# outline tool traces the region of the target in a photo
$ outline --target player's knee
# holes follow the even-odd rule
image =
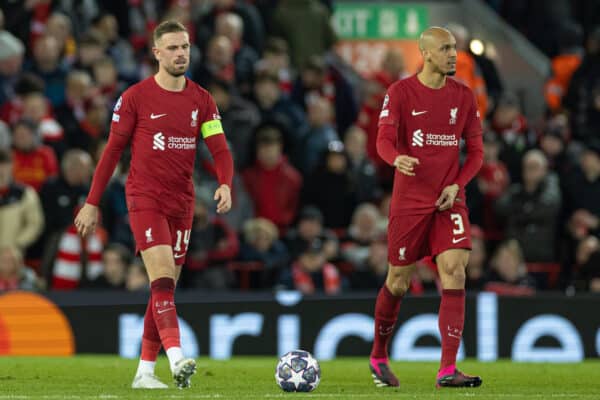
[[[390,292],[395,296],[401,296],[405,294],[408,290],[410,285],[410,281],[401,277],[399,277],[394,279],[390,279],[387,281],[387,285]]]
[[[465,265],[460,261],[450,261],[443,264],[439,266],[445,275],[446,275],[454,281],[458,283],[462,282],[464,283],[466,278],[465,271]]]

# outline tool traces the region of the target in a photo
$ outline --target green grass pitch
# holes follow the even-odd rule
[[[395,362],[391,364],[401,381],[401,388],[375,388],[368,371],[367,358],[345,358],[321,363],[322,377],[320,386],[312,393],[283,393],[273,380],[277,357],[239,357],[226,361],[216,361],[205,358],[198,359],[198,372],[193,378],[193,387],[185,390],[174,389],[165,357],[158,360],[157,375],[172,387],[167,390],[133,390],[129,388],[137,365],[137,360],[127,360],[114,356],[85,355],[67,358],[0,357],[0,399],[193,399],[233,399],[240,400],[263,399],[507,399],[600,399],[600,362],[596,360],[575,364],[520,364],[504,361],[489,363],[465,361],[458,366],[466,372],[480,374],[485,382],[479,389],[450,389],[436,390],[433,385],[437,363],[419,363]]]

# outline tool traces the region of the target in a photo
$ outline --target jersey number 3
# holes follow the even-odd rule
[[[459,235],[464,233],[464,226],[463,222],[462,217],[460,214],[456,213],[453,213],[449,215],[455,226],[453,230],[453,235]]]

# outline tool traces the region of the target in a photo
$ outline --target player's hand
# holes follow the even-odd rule
[[[215,191],[214,200],[218,200],[217,209],[217,213],[222,214],[227,212],[230,210],[232,203],[231,197],[231,193],[230,189],[228,185],[223,184]]]
[[[76,227],[79,234],[84,237],[95,230],[97,224],[98,218],[98,207],[87,203],[85,203],[78,213],[74,221]]]
[[[460,187],[456,184],[452,184],[444,188],[440,196],[435,204],[439,211],[444,211],[450,209],[453,205],[456,200],[457,195]]]
[[[405,155],[398,155],[394,161],[394,165],[398,170],[401,173],[408,176],[415,176],[414,170],[414,166],[420,164],[418,159],[416,158]]]

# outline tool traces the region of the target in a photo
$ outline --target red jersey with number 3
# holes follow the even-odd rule
[[[396,149],[399,154],[417,158],[420,164],[414,167],[415,176],[408,176],[396,171],[390,212],[391,216],[422,214],[436,211],[435,203],[446,186],[456,183],[460,168],[460,140],[481,140],[482,128],[473,93],[468,87],[452,79],[446,79],[445,85],[439,89],[433,89],[423,85],[414,74],[410,77],[396,82],[389,87],[380,115],[379,125],[392,125],[397,128]],[[464,190],[461,186],[455,206],[466,207]]]
[[[193,211],[194,195],[192,176],[200,130],[204,138],[216,134],[223,133],[219,120],[220,116],[214,101],[208,92],[192,81],[186,78],[186,86],[184,90],[176,92],[162,89],[152,76],[127,89],[116,104],[112,118],[111,134],[116,134],[130,136],[131,150],[130,170],[126,185],[127,204],[130,211],[157,210],[169,216],[180,217],[190,216]]]

